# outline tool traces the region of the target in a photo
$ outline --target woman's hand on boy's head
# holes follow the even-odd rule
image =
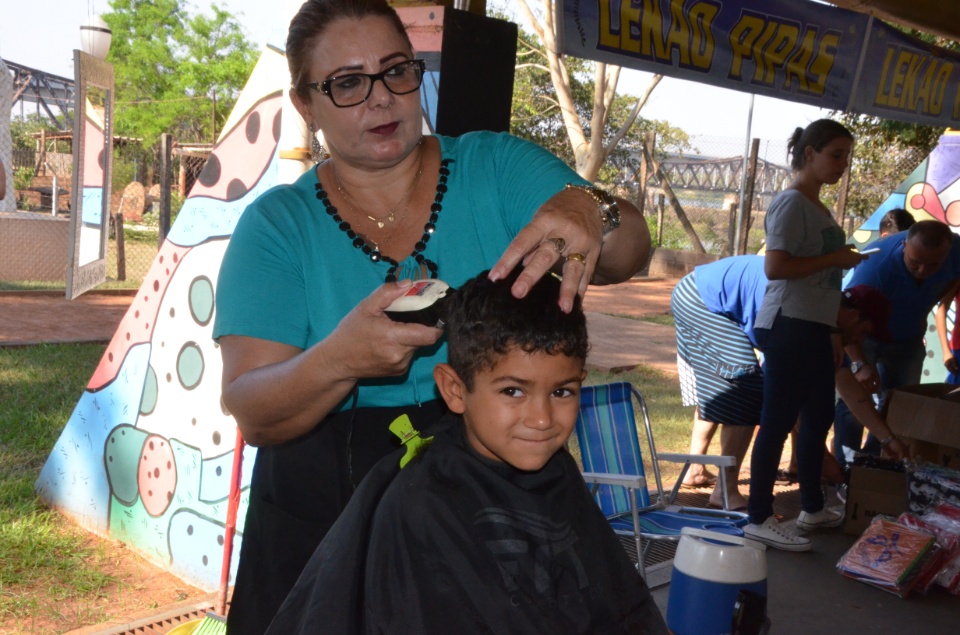
[[[329,338],[332,352],[330,363],[342,365],[346,375],[357,379],[374,377],[399,376],[406,372],[417,349],[435,344],[442,335],[442,330],[418,324],[406,324],[393,321],[383,312],[393,301],[402,296],[411,285],[409,279],[394,283],[387,283],[377,288],[344,317]]]
[[[564,189],[546,201],[537,211],[529,224],[520,231],[491,270],[490,277],[494,281],[503,278],[521,262],[526,266],[511,290],[518,299],[524,297],[532,285],[551,270],[562,272],[563,278],[558,302],[565,312],[572,310],[574,297],[585,293],[599,259],[603,235],[601,221],[595,202],[578,190]]]

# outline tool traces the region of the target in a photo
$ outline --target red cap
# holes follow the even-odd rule
[[[847,289],[842,294],[848,301],[849,305],[861,312],[861,319],[870,321],[873,328],[873,336],[882,341],[891,341],[892,337],[888,328],[888,323],[892,307],[888,299],[877,289],[868,285],[861,284]]]

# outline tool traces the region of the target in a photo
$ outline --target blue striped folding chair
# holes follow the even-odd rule
[[[688,527],[742,534],[739,529],[747,523],[748,515],[737,512],[697,507],[685,507],[674,504],[680,484],[691,462],[718,466],[722,489],[726,491],[725,467],[735,466],[735,457],[657,453],[646,404],[641,394],[628,382],[582,387],[576,431],[582,461],[583,477],[617,535],[632,537],[635,541],[638,557],[638,568],[645,577],[644,559],[654,541],[679,541],[683,527]],[[642,414],[656,487],[655,497],[650,496],[642,458],[634,409],[634,398]],[[685,463],[676,484],[669,493],[664,493],[659,466],[660,461]]]

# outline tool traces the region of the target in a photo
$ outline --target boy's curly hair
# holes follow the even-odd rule
[[[493,368],[500,357],[516,347],[528,353],[541,352],[552,355],[564,355],[585,361],[589,346],[586,324],[580,298],[576,297],[573,308],[569,314],[563,312],[558,305],[560,281],[548,273],[535,284],[524,298],[518,299],[512,295],[511,288],[523,267],[518,265],[506,278],[494,282],[488,279],[488,271],[484,271],[463,285],[451,295],[444,308],[446,314],[445,325],[449,363],[471,392],[477,373]]]

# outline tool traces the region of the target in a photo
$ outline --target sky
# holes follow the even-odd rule
[[[72,50],[79,47],[79,26],[87,21],[89,15],[110,11],[108,0],[4,0],[4,9],[0,16],[0,57],[22,65],[69,78],[73,77]],[[731,154],[740,153],[746,144],[750,94],[665,77],[641,113],[644,118],[665,120],[702,140],[723,139]],[[828,115],[826,110],[781,100],[757,96],[754,102],[751,136],[784,143],[794,128]],[[218,0],[219,4],[237,17],[249,39],[260,47],[264,45],[274,29],[284,30],[292,13],[276,10],[285,3],[281,0]],[[620,93],[640,94],[649,81],[650,73],[624,69],[620,79]],[[206,7],[208,2],[191,4],[191,13]],[[298,5],[300,0],[285,0]],[[777,161],[785,157],[768,157]]]

